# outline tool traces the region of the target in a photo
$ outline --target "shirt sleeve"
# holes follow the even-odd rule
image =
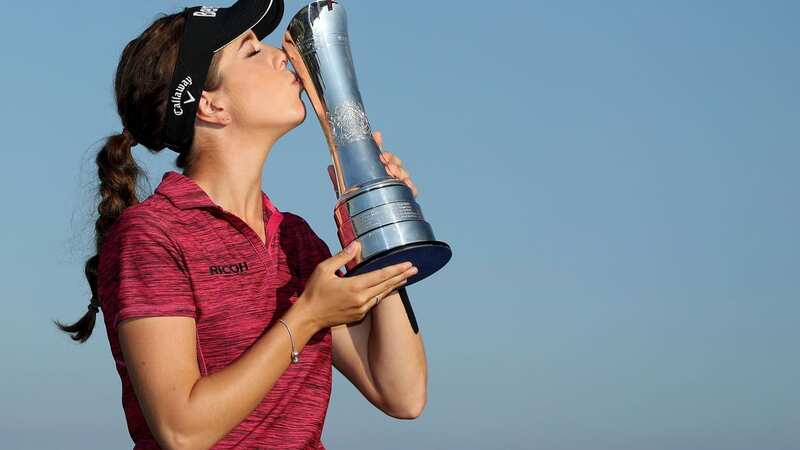
[[[307,250],[306,259],[309,263],[308,270],[309,275],[314,270],[319,263],[332,256],[330,249],[326,242],[320,238],[303,217],[298,216],[302,224],[302,230],[304,234],[303,241],[310,244]],[[338,277],[344,277],[344,273],[339,267],[335,272]]]
[[[134,317],[169,316],[180,316],[197,317],[195,301],[189,276],[180,249],[173,239],[166,233],[160,223],[154,218],[141,214],[127,216],[123,215],[118,219],[123,221],[118,229],[116,254],[118,258],[118,284],[115,309],[116,313],[113,322],[114,329],[123,320]]]

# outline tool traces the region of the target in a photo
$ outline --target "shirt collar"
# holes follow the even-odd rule
[[[171,170],[164,173],[161,181],[154,192],[165,196],[177,207],[183,210],[195,208],[210,208],[222,211],[224,209],[214,202],[206,192],[192,179],[180,173]],[[280,212],[265,193],[261,191],[263,208],[265,219],[270,217],[275,213],[280,216]]]

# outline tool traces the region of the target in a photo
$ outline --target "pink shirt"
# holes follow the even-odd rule
[[[159,449],[145,421],[131,384],[120,348],[116,328],[120,320],[133,317],[158,316],[185,316],[195,318],[197,331],[197,363],[202,375],[211,374],[229,365],[245,352],[272,326],[285,327],[277,321],[297,299],[318,262],[330,256],[329,248],[300,216],[278,210],[262,190],[266,243],[242,220],[221,208],[191,179],[175,171],[167,171],[152,196],[136,205],[126,208],[111,228],[100,252],[98,282],[98,292],[111,350],[121,380],[122,403],[134,449]],[[215,444],[214,449],[268,448],[273,449],[324,449],[321,436],[331,390],[331,328],[325,328],[313,335],[300,354],[300,363],[290,365],[255,409],[240,423]]]

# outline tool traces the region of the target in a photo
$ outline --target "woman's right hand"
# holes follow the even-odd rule
[[[382,298],[403,285],[407,279],[417,273],[418,269],[408,262],[392,265],[366,273],[348,277],[338,277],[335,272],[359,253],[360,243],[354,240],[349,246],[338,253],[320,262],[309,277],[304,290],[296,302],[303,304],[311,319],[319,329],[347,323],[360,321],[375,304],[375,297]]]

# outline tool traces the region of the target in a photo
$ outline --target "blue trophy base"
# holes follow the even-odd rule
[[[448,244],[440,241],[428,241],[411,243],[376,254],[347,271],[345,277],[366,273],[392,265],[408,261],[418,268],[418,273],[408,278],[405,287],[409,286],[428,277],[440,269],[450,260],[452,253]]]

